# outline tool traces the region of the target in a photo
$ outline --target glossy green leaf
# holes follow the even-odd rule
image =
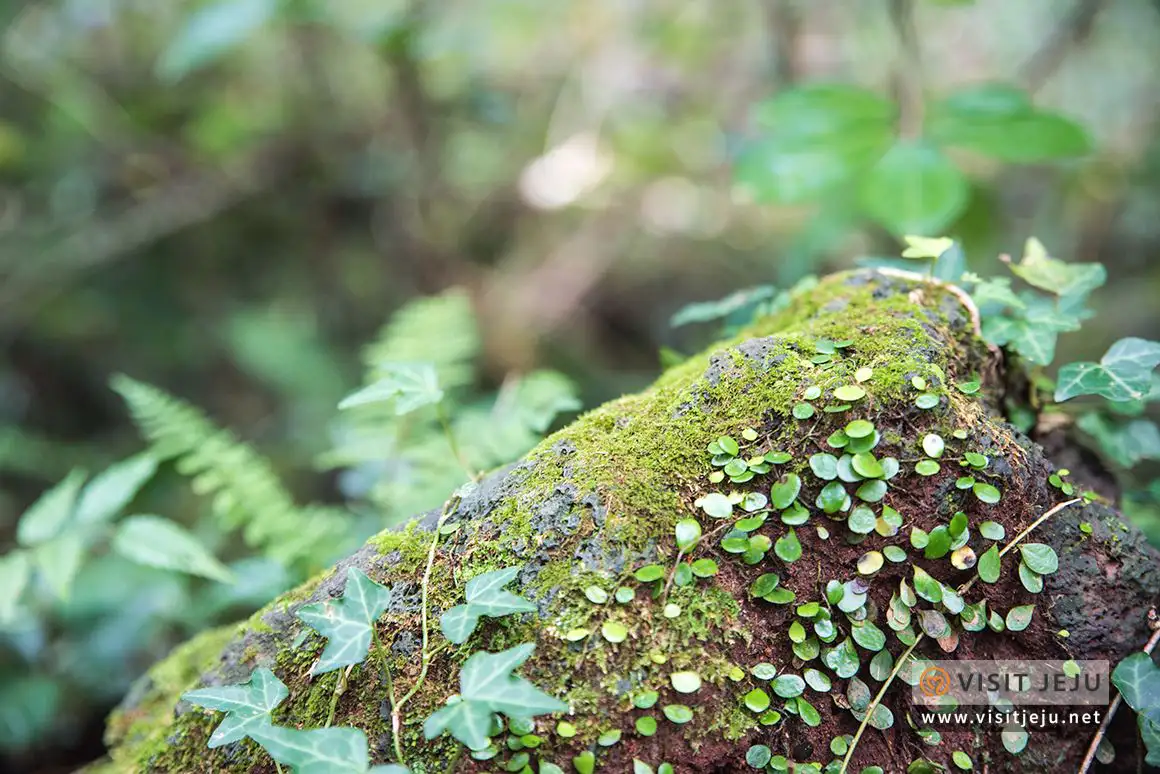
[[[1080,125],[1060,115],[1035,109],[1026,94],[1013,87],[1000,84],[983,84],[958,91],[932,104],[927,110],[925,132],[938,144],[967,148],[1011,163],[1033,163],[1083,155],[1090,152],[1092,146],[1089,137]]]
[[[1016,632],[1025,630],[1029,625],[1033,615],[1035,605],[1024,605],[1017,606],[1009,610],[1005,618],[1005,625],[1007,630]]]
[[[978,561],[977,570],[980,579],[987,583],[994,583],[998,580],[1001,570],[1001,561],[997,545],[992,545],[989,549],[982,554]]]
[[[770,494],[770,503],[779,510],[788,508],[798,496],[801,490],[802,483],[800,477],[794,473],[788,473],[771,487]]]
[[[1041,575],[1048,575],[1058,571],[1058,556],[1051,546],[1041,543],[1024,543],[1019,546],[1023,562],[1033,571]]]
[[[939,233],[949,227],[966,208],[969,187],[965,177],[953,163],[935,147],[925,143],[904,140],[896,143],[862,179],[859,192],[861,205],[867,214],[888,230],[898,235]]]
[[[791,528],[787,530],[786,534],[778,538],[774,546],[774,551],[779,558],[788,563],[794,562],[801,558],[802,552],[802,548],[794,530]]]
[[[819,453],[812,455],[809,459],[809,464],[815,476],[826,481],[833,481],[838,475],[837,468],[838,460],[834,455],[827,453]]]
[[[892,129],[893,105],[879,95],[855,87],[838,85],[810,85],[784,91],[756,108],[758,123],[768,129],[768,133],[743,151],[735,166],[735,183],[758,201],[797,203],[812,200],[846,183],[878,159],[889,145]]]
[[[989,504],[996,504],[1001,498],[1001,492],[993,485],[981,482],[976,482],[971,489],[975,495],[981,502]]]
[[[725,495],[717,492],[706,494],[700,501],[700,506],[707,515],[713,518],[727,518],[732,515],[733,509],[733,505]]]

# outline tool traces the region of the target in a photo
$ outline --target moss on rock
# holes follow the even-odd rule
[[[1045,482],[1051,467],[1036,447],[1001,420],[997,379],[972,396],[954,387],[995,368],[957,297],[938,285],[861,271],[830,277],[724,344],[667,371],[650,390],[605,404],[544,441],[522,461],[456,493],[442,511],[451,532],[438,538],[427,595],[434,656],[425,680],[402,714],[401,745],[413,772],[494,771],[519,762],[519,753],[565,767],[581,751],[594,751],[601,771],[627,772],[634,757],[655,766],[669,760],[682,772],[742,771],[748,745],[759,742],[798,762],[830,762],[830,741],[858,727],[845,697],[848,681],[834,677],[832,691],[807,690],[804,704],[774,698],[781,718],[746,708],[741,697],[755,688],[774,692],[751,672],[758,662],[797,674],[809,667],[828,673],[823,655],[864,618],[883,620],[894,590],[919,565],[950,587],[961,584],[974,573],[912,551],[905,563],[887,563],[867,584],[869,602],[857,612],[831,614],[839,636],[811,657],[788,637],[795,607],[756,599],[748,591],[759,574],[774,572],[799,603],[826,602],[827,581],[852,582],[860,554],[889,545],[905,547],[911,527],[931,533],[960,509],[968,512],[972,530],[983,518],[1001,522],[1012,536],[1058,498]],[[378,626],[395,686],[415,686],[420,672],[423,576],[440,513],[430,513],[398,531],[384,532],[335,568],[271,604],[237,627],[201,635],[154,668],[109,721],[110,771],[273,771],[272,761],[250,740],[209,751],[205,742],[219,718],[178,700],[182,692],[199,686],[243,683],[257,666],[269,666],[291,690],[274,721],[306,729],[326,725],[340,673],[309,677],[324,642],[293,616],[300,605],[341,595],[347,567],[355,566],[392,590],[392,602]],[[522,675],[569,704],[574,735],[557,734],[558,717],[537,718],[535,748],[501,742],[494,761],[472,761],[451,739],[423,740],[422,721],[458,690],[459,666],[476,649],[498,650],[527,641],[537,645]],[[877,431],[876,459],[897,459],[901,469],[880,497],[863,496],[879,517],[887,504],[903,515],[904,532],[881,528],[864,535],[847,529],[845,510],[828,517],[813,504],[823,484],[807,464],[811,454],[836,451],[826,441],[853,419],[871,420]],[[733,520],[713,520],[697,504],[708,492],[767,492],[778,476],[793,472],[804,481],[799,499],[812,515],[795,529],[803,557],[786,562],[773,550],[736,555],[721,547]],[[925,748],[901,719],[887,735],[868,731],[854,757],[852,771],[873,764],[898,772],[919,755],[947,765],[953,749],[969,749],[993,771],[1019,771],[1024,764],[969,729],[946,731],[942,747]],[[514,565],[523,567],[513,588],[537,605],[537,613],[486,620],[466,645],[451,645],[438,634],[438,613],[462,601],[464,582],[481,573]],[[962,634],[955,655],[978,658],[1006,650],[1043,657],[1116,657],[1145,626],[1125,624],[1113,641],[1085,640],[1086,650],[1070,649],[1053,634],[1061,625],[1043,605],[1029,630],[1018,639],[985,632]],[[372,659],[354,668],[333,706],[334,725],[354,725],[366,731],[374,761],[392,761],[394,742],[382,664]],[[721,436],[746,439],[740,460],[782,450],[790,457],[748,481],[714,483],[708,445]],[[678,562],[712,558],[720,571],[687,584],[635,581],[633,571],[656,562],[670,575]],[[1003,491],[1000,503],[986,504],[956,484],[964,451],[987,454],[991,465],[974,474]],[[1035,600],[1012,577],[970,595],[1002,609]],[[913,470],[927,432],[948,439],[940,473],[922,477]],[[1141,570],[1124,586],[1126,615],[1155,595],[1160,579]],[[681,518],[698,518],[706,536],[690,556],[678,556],[672,530]],[[594,584],[612,596],[621,585],[636,590],[631,602],[594,604],[583,592]],[[775,541],[789,533],[774,511],[748,534]],[[672,673],[696,670],[702,687],[689,696],[673,690]],[[1095,536],[1060,553],[1074,570],[1100,542]],[[691,706],[693,722],[676,725],[661,712],[669,703]],[[1072,755],[1067,745],[1033,746],[1024,760]],[[813,417],[795,420],[792,409],[816,391]],[[624,626],[624,642],[610,642],[599,634],[608,621]],[[853,384],[866,394],[844,404],[833,391]],[[886,703],[900,720],[908,705],[900,689]],[[634,724],[645,715],[658,721],[655,735],[640,734]],[[861,648],[862,679],[875,684],[864,670],[874,651]],[[621,741],[604,747],[597,740],[615,730]],[[897,656],[905,646],[890,635],[886,648]],[[655,706],[638,707],[651,691],[660,695]],[[1102,575],[1084,574],[1094,594]]]

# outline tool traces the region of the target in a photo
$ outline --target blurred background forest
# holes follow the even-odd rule
[[[4,0],[0,62],[0,549],[17,544],[17,519],[42,492],[78,468],[94,473],[146,447],[109,379],[121,372],[191,403],[266,458],[296,503],[318,502],[318,519],[345,520],[347,544],[442,498],[463,478],[442,440],[392,447],[406,432],[353,444],[337,420],[337,401],[363,383],[375,340],[395,358],[437,360],[442,382],[456,394],[456,430],[465,437],[492,436],[496,414],[533,404],[490,450],[465,450],[481,468],[522,453],[551,422],[652,382],[666,357],[695,352],[718,332],[705,325],[670,326],[678,308],[754,286],[789,287],[808,275],[851,266],[862,256],[897,255],[901,229],[932,227],[961,239],[971,271],[991,272],[1034,233],[1061,259],[1105,263],[1110,277],[1083,332],[1060,339],[1060,357],[1095,359],[1120,335],[1160,339],[1160,270],[1160,4],[1147,0],[748,0],[181,0]],[[160,514],[198,537],[233,573],[235,584],[215,583],[125,561],[99,544],[87,547],[68,594],[36,580],[0,628],[0,751],[10,770],[63,770],[99,755],[103,715],[152,661],[194,631],[243,616],[333,557],[319,554],[295,565],[242,545],[172,467],[163,467],[132,511]],[[964,86],[992,82],[1020,89],[1036,107],[1073,121],[1081,133],[1061,131],[1059,154],[948,152],[955,169],[924,178],[935,212],[855,190],[827,158],[796,157],[778,182],[776,164],[761,162],[762,102],[808,83],[846,83],[899,101],[901,134],[922,129],[923,105]],[[1129,510],[1160,541],[1154,498],[1136,482]],[[771,120],[794,122],[792,102]],[[449,475],[420,476],[417,461]],[[808,191],[786,190],[795,174]]]

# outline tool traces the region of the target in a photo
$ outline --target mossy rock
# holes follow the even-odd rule
[[[472,761],[451,738],[423,739],[422,721],[458,690],[458,668],[470,653],[534,642],[537,650],[520,674],[568,704],[575,736],[555,733],[560,716],[536,718],[539,747],[522,751],[571,771],[574,755],[594,750],[598,771],[631,772],[633,759],[690,773],[746,771],[745,753],[753,743],[800,762],[831,762],[830,741],[859,727],[844,698],[849,681],[836,677],[819,656],[803,663],[787,634],[798,603],[825,602],[827,580],[851,581],[861,554],[891,545],[907,548],[906,561],[886,563],[870,580],[865,611],[887,635],[886,648],[896,657],[906,648],[884,621],[893,594],[918,565],[951,588],[975,575],[909,547],[911,527],[930,532],[961,510],[967,512],[975,553],[986,550],[977,523],[996,520],[1012,537],[1064,497],[1046,481],[1053,468],[1038,446],[1004,421],[1002,358],[982,344],[960,296],[940,285],[883,273],[859,272],[830,276],[727,342],[666,372],[650,390],[605,404],[543,442],[522,461],[467,487],[447,502],[445,523],[458,528],[439,539],[428,590],[433,659],[425,682],[402,714],[401,747],[413,772],[501,771],[514,754],[498,736],[499,755],[491,761]],[[325,642],[294,617],[299,605],[340,596],[351,565],[392,590],[392,605],[377,625],[402,691],[418,679],[421,642],[421,581],[439,513],[429,513],[399,531],[383,532],[338,566],[270,604],[241,625],[201,635],[152,669],[109,720],[110,755],[93,772],[274,772],[274,762],[250,739],[212,750],[205,743],[220,718],[179,699],[186,689],[245,682],[257,666],[270,667],[291,690],[274,714],[275,723],[303,728],[324,726],[341,672],[308,676]],[[1009,560],[998,583],[973,585],[966,601],[987,600],[989,610],[1036,604],[1031,626],[1021,633],[961,632],[952,656],[942,652],[954,639],[920,641],[917,651],[933,658],[1120,658],[1147,639],[1146,611],[1160,590],[1157,556],[1113,510],[1077,503],[1037,529],[1034,540],[1054,545],[1062,566],[1038,596],[1023,589]],[[898,773],[919,757],[952,769],[951,753],[960,749],[993,772],[1074,770],[1088,739],[1086,734],[1035,734],[1021,756],[1004,751],[995,732],[943,728],[941,744],[927,746],[905,721],[911,690],[899,681],[883,701],[897,720],[888,732],[867,729],[853,757],[850,772],[873,764]],[[852,534],[842,512],[827,517],[814,503],[822,484],[807,460],[827,447],[829,435],[856,418],[872,421],[880,439],[871,454],[902,461],[883,499],[867,503],[877,515],[888,504],[902,514],[903,528],[894,536]],[[719,542],[732,521],[712,519],[696,505],[705,493],[767,492],[779,475],[800,474],[809,521],[794,528],[803,552],[797,561],[724,552]],[[483,572],[516,565],[523,567],[511,588],[536,604],[538,613],[486,619],[466,644],[454,647],[439,636],[437,615],[462,600],[464,582]],[[333,724],[363,728],[377,763],[394,760],[390,710],[378,660],[354,667],[334,707]],[[774,697],[781,721],[765,726],[741,698],[764,683],[749,671],[762,661],[798,675],[811,666],[832,677],[833,689],[803,694],[819,715],[812,726]],[[706,536],[684,561],[712,557],[720,572],[687,585],[637,582],[631,573],[645,564],[675,565],[674,525],[680,518],[697,518]],[[708,445],[722,435],[742,440],[741,458],[779,449],[792,457],[744,484],[712,483]],[[989,505],[956,485],[966,451],[986,454],[990,464],[976,476],[1001,491],[1001,500]],[[772,604],[749,594],[755,578],[772,571],[795,596],[794,604]],[[927,432],[946,439],[940,472],[924,477],[913,470]],[[632,602],[595,604],[582,593],[589,586],[635,588]],[[690,695],[673,691],[671,673],[696,670],[702,686]],[[792,412],[811,386],[821,389],[812,418],[795,419]],[[661,714],[667,703],[691,706],[693,721],[678,726]],[[755,533],[775,541],[788,532],[775,511]],[[856,384],[866,393],[837,411],[834,389]],[[876,692],[880,684],[867,673],[872,652],[858,646],[859,676]],[[613,644],[599,634],[606,620],[623,624],[628,638]],[[643,737],[634,726],[642,715],[657,718],[658,732]],[[655,707],[637,710],[632,699],[650,690],[661,695]],[[834,608],[838,645],[854,623]],[[969,395],[955,386],[982,377],[983,390]],[[596,744],[602,732],[622,731],[615,745]],[[680,607],[674,618],[663,615],[663,601]],[[564,635],[582,628],[591,633],[573,642]]]

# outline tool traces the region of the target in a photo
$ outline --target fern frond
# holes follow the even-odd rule
[[[164,459],[175,458],[177,470],[191,479],[191,486],[195,493],[212,497],[212,511],[223,529],[241,529],[247,545],[263,549],[268,556],[286,565],[325,557],[329,549],[338,546],[344,531],[346,521],[331,508],[298,508],[266,459],[227,430],[219,428],[200,410],[154,386],[137,381],[123,375],[112,378],[112,386],[125,400],[135,421],[157,456]]]
[[[476,319],[469,298],[463,290],[454,289],[437,296],[423,298],[412,301],[393,314],[374,341],[364,348],[363,359],[367,369],[366,383],[370,384],[383,377],[379,370],[383,364],[402,362],[429,362],[436,368],[440,385],[446,389],[460,388],[473,383],[475,376],[474,360],[480,348]]]

